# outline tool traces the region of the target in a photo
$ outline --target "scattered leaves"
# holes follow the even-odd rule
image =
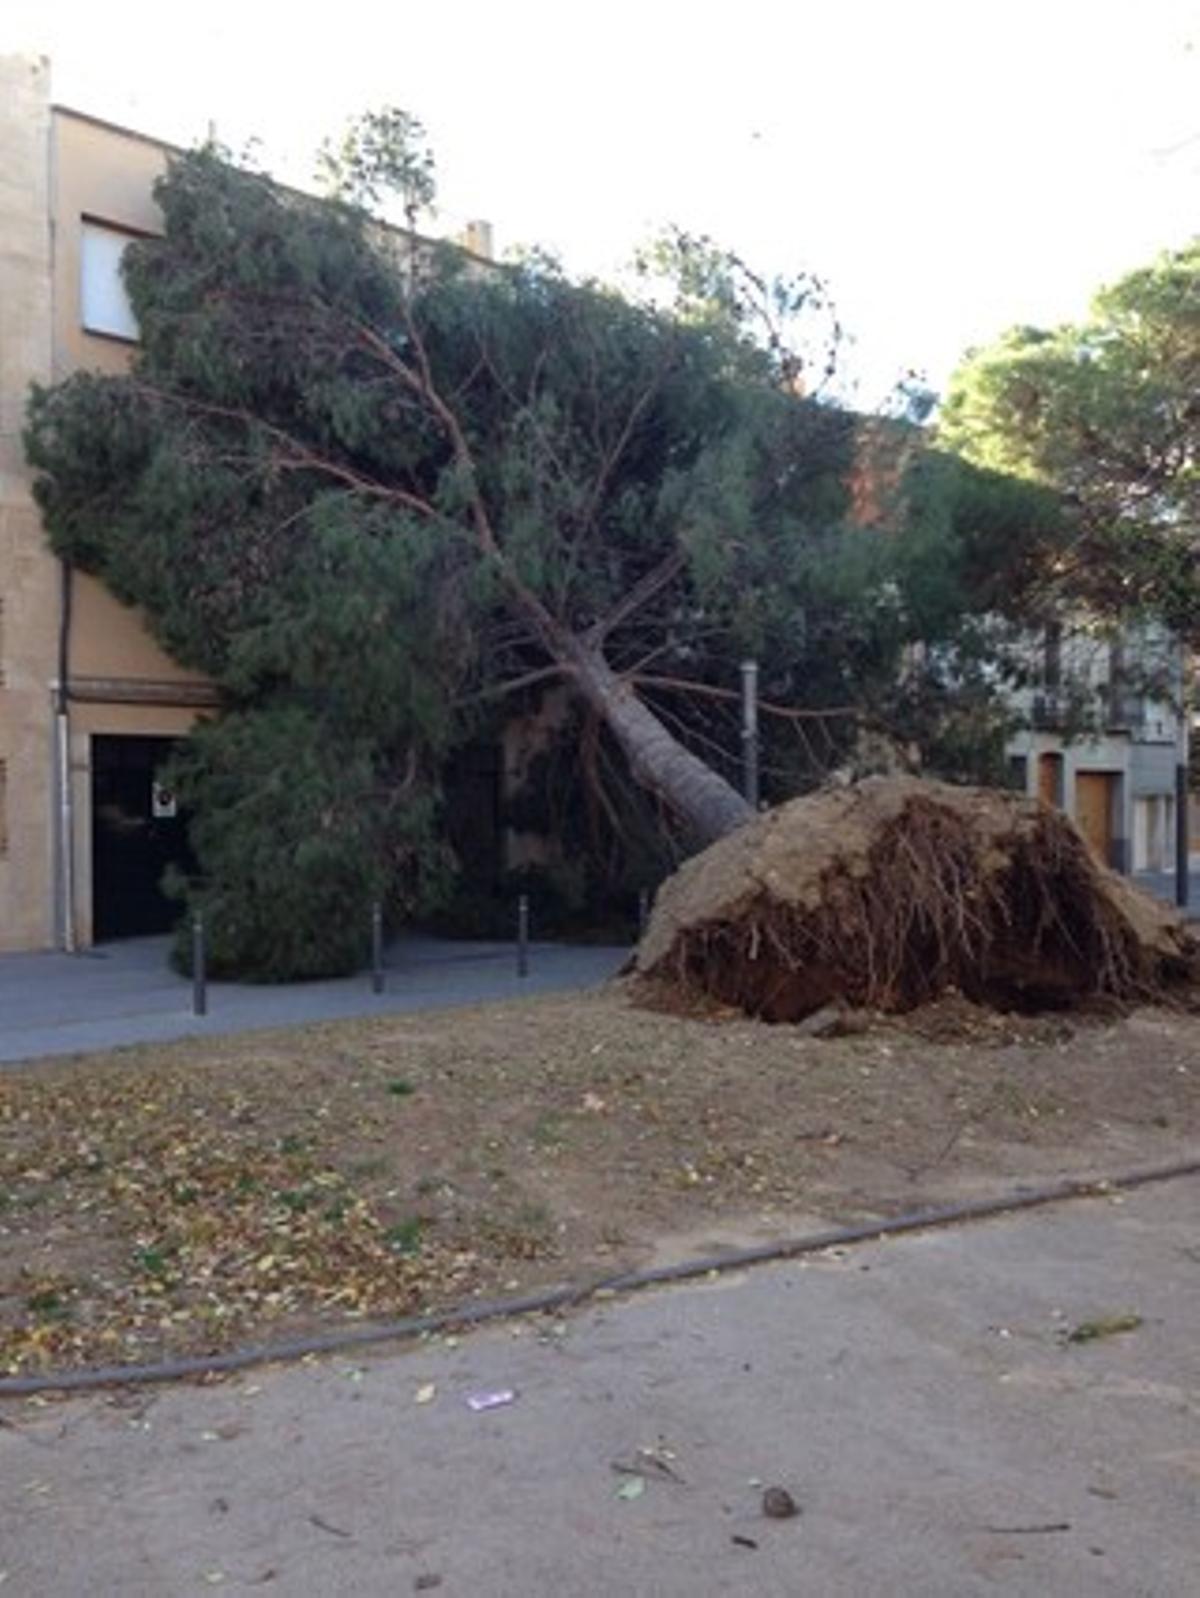
[[[10,1373],[93,1362],[135,1362],[175,1351],[216,1350],[245,1339],[268,1323],[302,1315],[408,1313],[433,1294],[451,1302],[475,1285],[476,1263],[470,1248],[429,1238],[422,1220],[391,1220],[379,1195],[357,1192],[352,1178],[322,1152],[335,1140],[279,1129],[277,1107],[253,1077],[231,1092],[192,1075],[141,1068],[0,1085],[0,1188],[20,1177],[45,1189],[45,1217],[36,1224],[59,1238],[75,1229],[86,1239],[104,1238],[89,1273],[74,1276],[17,1265],[17,1296],[0,1275],[0,1368]],[[17,1243],[35,1230],[25,1218],[22,1225],[0,1229]],[[289,1113],[313,1118],[323,1106],[302,1104]]]
[[[1065,1342],[1072,1344],[1083,1344],[1134,1331],[1143,1326],[1143,1318],[1138,1313],[1121,1313],[1089,1319],[1081,1322],[1066,1333]]]
[[[1064,1157],[1095,1170],[1115,1122],[1127,1141],[1140,1127],[1161,1151],[1163,1115],[1181,1140],[1200,1124],[1199,1018],[1154,1013],[1116,1024],[1074,1021],[1074,1039],[1014,1023],[1002,1038],[928,1043],[893,1020],[885,1033],[815,1043],[738,1018],[679,1017],[634,1008],[620,991],[124,1049],[0,1074],[0,1372],[16,1373],[197,1354],[366,1319],[404,1315],[620,1268],[657,1237],[690,1235],[724,1215],[785,1231],[796,1214],[886,1213],[963,1174],[1007,1181],[1015,1139],[1027,1178],[1060,1173]]]

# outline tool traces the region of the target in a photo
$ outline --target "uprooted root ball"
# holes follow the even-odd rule
[[[1200,982],[1200,945],[1177,916],[1098,862],[1068,817],[1044,804],[1008,793],[900,777],[875,779],[793,801],[738,830],[689,862],[661,888],[637,958],[637,972],[771,1021],[794,1021],[829,1003],[903,1012],[955,988],[975,1002],[1024,1011],[1070,1007],[1098,999],[1145,1001]]]

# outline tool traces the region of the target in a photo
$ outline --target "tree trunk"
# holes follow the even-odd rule
[[[634,780],[663,799],[682,821],[700,847],[706,847],[751,818],[755,812],[745,798],[717,772],[683,746],[610,666],[601,653],[573,639],[567,649],[579,691],[614,735],[628,759]]]

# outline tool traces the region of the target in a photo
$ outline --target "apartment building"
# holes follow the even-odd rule
[[[155,644],[140,616],[83,573],[66,573],[47,547],[21,442],[29,384],[56,382],[80,367],[120,372],[128,361],[137,334],[120,279],[120,257],[127,242],[159,225],[151,190],[170,152],[162,143],[52,104],[49,65],[42,58],[0,57],[0,950],[85,947],[96,938],[159,929],[171,912],[157,885],[165,864],[184,853],[183,827],[171,795],[155,783],[155,769],[214,698],[212,687],[172,662]]]
[[[1115,630],[1081,614],[1070,623],[1012,639],[1001,625],[995,644],[1022,687],[1005,687],[1006,698],[1021,726],[1006,746],[1012,787],[1059,807],[1072,817],[1101,860],[1123,872],[1160,875],[1175,872],[1179,840],[1180,770],[1187,766],[1192,731],[1183,708],[1200,683],[1187,684],[1189,663],[1178,641],[1162,626],[1146,623]],[[875,421],[864,428],[859,467],[852,481],[856,520],[885,529],[895,515],[906,468],[923,445],[922,434],[912,425]],[[1187,835],[1200,838],[1200,801],[1192,797]]]
[[[1184,656],[1177,642],[1163,628],[1148,624],[1112,635],[1081,624],[1074,629],[1052,629],[1028,648],[1030,685],[1012,696],[1026,726],[1009,743],[1010,766],[1015,785],[1069,812],[1101,858],[1122,872],[1162,874],[1175,871],[1178,836],[1179,769],[1187,763],[1188,731],[1180,706],[1184,697]]]

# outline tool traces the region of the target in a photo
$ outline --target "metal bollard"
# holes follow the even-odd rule
[[[373,994],[382,994],[384,990],[383,917],[381,904],[377,901],[372,905],[371,918],[371,944],[372,952],[371,983]]]
[[[745,798],[755,811],[759,808],[760,788],[758,713],[758,666],[755,660],[742,661],[742,720],[743,790]]]
[[[205,1016],[207,1012],[207,984],[205,931],[203,915],[198,912],[193,916],[192,929],[192,999],[193,1015],[200,1017]]]
[[[517,930],[517,978],[525,978],[529,974],[529,902],[528,895],[522,893],[518,899]]]
[[[1185,910],[1189,909],[1190,871],[1189,804],[1188,767],[1180,762],[1176,767],[1175,800],[1175,900],[1177,907]]]

